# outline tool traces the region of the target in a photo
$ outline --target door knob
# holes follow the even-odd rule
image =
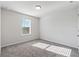
[[[79,37],[79,35],[76,36]]]

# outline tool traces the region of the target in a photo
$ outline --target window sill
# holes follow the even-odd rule
[[[22,36],[27,36],[32,34],[22,34]]]

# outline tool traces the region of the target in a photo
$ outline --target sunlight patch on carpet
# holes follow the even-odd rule
[[[71,53],[71,49],[61,47],[52,45],[45,50],[58,54],[69,57]]]
[[[49,45],[50,44],[42,43],[39,42],[34,44],[31,46],[37,47],[43,49],[47,48]]]

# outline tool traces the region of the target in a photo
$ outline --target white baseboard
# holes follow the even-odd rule
[[[32,40],[34,40],[36,39],[33,39],[26,41],[15,42],[14,44],[14,42],[9,44],[3,45],[2,44],[1,48],[13,45],[22,43],[31,41]]]

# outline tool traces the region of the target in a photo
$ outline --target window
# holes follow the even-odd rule
[[[22,33],[25,34],[31,34],[31,20],[24,18],[22,20]]]

